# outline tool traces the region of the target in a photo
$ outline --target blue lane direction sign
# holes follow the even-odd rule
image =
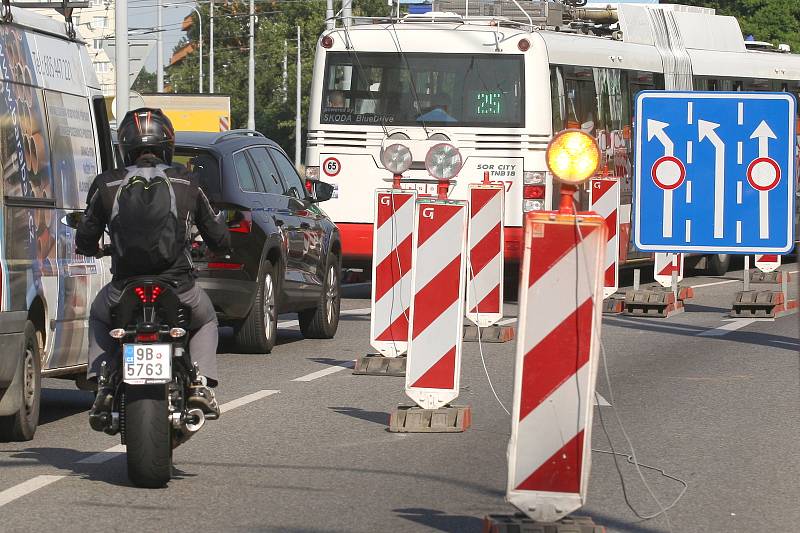
[[[635,143],[634,224],[635,245],[641,250],[663,252],[771,253],[787,253],[793,248],[796,177],[795,161],[796,127],[796,99],[789,93],[694,92],[645,91],[637,95]]]

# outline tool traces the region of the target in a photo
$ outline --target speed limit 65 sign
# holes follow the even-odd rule
[[[333,157],[329,157],[325,159],[322,165],[323,172],[328,176],[331,177],[338,175],[341,169],[341,163],[337,158]]]

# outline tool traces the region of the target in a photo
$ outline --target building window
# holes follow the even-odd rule
[[[102,29],[106,27],[106,17],[99,17],[95,16],[97,17],[93,17],[92,24],[92,28],[95,29]]]
[[[95,69],[97,73],[106,73],[110,72],[110,62],[98,62],[96,63],[95,64]]]
[[[100,50],[102,49],[103,39],[93,39],[93,48],[96,50]]]

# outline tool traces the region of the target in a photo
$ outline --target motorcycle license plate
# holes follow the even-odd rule
[[[123,344],[123,362],[124,382],[130,384],[169,383],[172,378],[171,366],[172,348],[171,344]]]

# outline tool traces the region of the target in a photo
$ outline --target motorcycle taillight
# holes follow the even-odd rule
[[[155,342],[159,340],[159,333],[138,333],[135,338],[135,342]]]
[[[155,303],[159,296],[163,291],[162,287],[155,285],[150,286],[144,286],[146,287],[139,286],[134,288],[134,291],[141,302],[146,304],[151,303],[149,304]]]

